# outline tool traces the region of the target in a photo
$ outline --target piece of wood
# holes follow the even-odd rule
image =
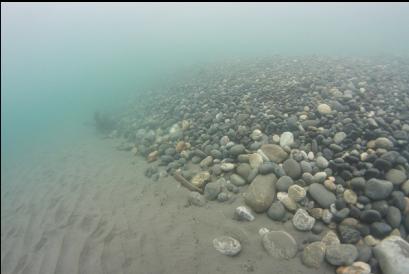
[[[180,171],[180,170],[175,171],[175,172],[173,176],[175,179],[176,180],[181,183],[181,185],[192,191],[195,191],[200,193],[203,194],[203,190],[199,188],[192,184],[184,178]]]

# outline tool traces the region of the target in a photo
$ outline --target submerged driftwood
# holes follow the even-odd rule
[[[175,179],[176,180],[182,184],[182,186],[183,186],[192,191],[195,191],[200,193],[203,194],[203,190],[199,188],[192,184],[183,177],[180,171],[181,170],[176,170],[173,176]]]

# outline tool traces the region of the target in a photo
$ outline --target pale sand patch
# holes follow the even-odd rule
[[[243,204],[241,196],[233,204],[222,204],[214,201],[201,208],[186,205],[188,191],[170,177],[154,182],[142,175],[147,165],[143,159],[135,158],[130,153],[115,151],[113,140],[101,140],[89,131],[74,139],[51,146],[46,144],[32,157],[27,156],[24,162],[12,166],[2,178],[1,223],[1,273],[56,273],[60,274],[87,273],[179,273],[249,273],[252,267],[254,273],[334,273],[334,269],[325,264],[318,270],[307,268],[301,264],[299,255],[290,261],[279,261],[269,257],[262,247],[258,231],[262,227],[278,230],[285,229],[299,241],[304,234],[294,231],[289,224],[274,223],[264,214],[257,215],[255,222],[243,223],[232,220],[235,207]],[[222,235],[229,235],[241,240],[243,251],[234,258],[221,255],[213,248],[212,239]]]

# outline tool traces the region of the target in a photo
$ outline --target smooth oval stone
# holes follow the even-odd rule
[[[336,201],[336,197],[333,193],[329,191],[322,185],[317,183],[312,183],[314,184],[311,184],[308,190],[308,192],[313,199],[322,207],[325,208],[329,208],[331,204],[335,202]]]
[[[301,177],[302,172],[301,167],[299,163],[293,159],[287,159],[283,164],[283,168],[286,174],[293,179],[297,179],[300,177]]]
[[[329,163],[328,163],[327,159],[326,159],[322,156],[318,156],[316,160],[316,164],[320,169],[324,169],[327,168]]]
[[[294,238],[288,233],[284,231],[272,231],[265,233],[262,237],[262,242],[263,246],[269,255],[277,259],[284,259],[288,260],[296,256],[298,250],[297,248],[297,244]]]
[[[368,223],[379,222],[382,218],[381,214],[376,210],[371,209],[369,210],[364,210],[361,214],[360,218],[362,222]]]
[[[242,178],[242,177],[236,174],[232,174],[231,173],[230,178],[231,183],[237,186],[242,186],[246,184],[246,180]]]
[[[391,182],[395,185],[399,185],[403,183],[407,178],[406,174],[402,171],[397,169],[392,169],[388,171],[385,176],[386,180],[387,180]]]
[[[320,114],[327,115],[325,114],[330,114],[331,112],[332,111],[330,106],[326,104],[319,104],[317,108],[317,110]]]
[[[327,246],[325,257],[328,263],[332,265],[338,266],[343,265],[351,265],[355,260],[358,256],[358,251],[356,247],[354,245],[350,244],[335,244]]]
[[[373,222],[370,227],[371,233],[374,237],[382,239],[383,238],[389,235],[389,234],[392,230],[392,228],[387,224],[383,222]]]
[[[391,193],[393,189],[393,184],[389,181],[372,178],[366,183],[365,188],[365,195],[371,199],[376,200],[381,200],[387,198]]]
[[[400,224],[402,220],[402,216],[400,210],[397,208],[393,206],[390,206],[388,209],[386,217],[386,219],[389,224],[392,228],[399,228]]]
[[[220,192],[221,190],[221,184],[218,182],[212,182],[205,185],[204,194],[205,198],[209,200],[215,200]]]
[[[231,237],[227,236],[220,236],[222,237],[215,238],[213,241],[213,245],[216,250],[225,255],[230,256],[234,256],[238,254],[241,250],[241,245],[239,241]]]
[[[286,212],[284,207],[282,203],[279,201],[275,201],[277,202],[273,202],[267,212],[268,217],[275,221],[281,221],[284,217]]]
[[[388,138],[382,137],[380,137],[375,140],[375,146],[378,148],[382,148],[387,150],[391,150],[393,148],[393,144]]]
[[[245,203],[257,213],[261,213],[267,210],[271,205],[274,199],[275,195],[275,187],[276,177],[273,173],[268,175],[258,175],[253,181],[250,185],[246,193],[244,193],[244,199]]]
[[[245,149],[245,147],[243,145],[239,144],[237,145],[233,145],[230,149],[229,151],[231,155],[235,156],[239,156],[237,155],[244,153]]]
[[[294,182],[292,178],[288,176],[282,176],[277,180],[276,185],[277,191],[282,192],[287,192],[290,186],[294,184]]]
[[[236,172],[240,177],[244,178],[248,178],[249,175],[251,171],[251,166],[249,164],[245,163],[240,163],[236,168]]]
[[[261,164],[259,167],[259,173],[264,175],[267,174],[272,173],[274,172],[274,168],[273,163],[269,162],[268,162]]]

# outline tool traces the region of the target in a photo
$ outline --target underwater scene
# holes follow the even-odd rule
[[[1,2],[1,274],[115,274],[206,273],[337,274],[409,274],[409,3],[183,3],[15,3]]]

